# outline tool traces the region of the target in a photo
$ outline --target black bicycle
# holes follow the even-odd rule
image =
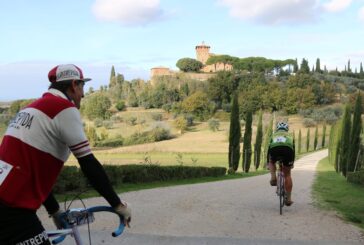
[[[285,204],[285,180],[283,170],[282,171],[283,164],[281,160],[277,161],[277,162],[279,166],[277,174],[277,188],[276,192],[279,198],[279,205],[280,215],[282,215],[283,211],[283,207]]]

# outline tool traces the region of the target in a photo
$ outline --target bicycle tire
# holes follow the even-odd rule
[[[284,214],[283,213],[284,199],[284,181],[280,172],[279,179],[279,203],[280,215]]]

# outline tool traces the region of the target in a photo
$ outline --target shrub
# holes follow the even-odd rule
[[[112,129],[113,127],[113,122],[108,120],[107,120],[103,122],[103,126],[107,129]]]
[[[99,118],[97,118],[94,120],[94,124],[96,128],[98,128],[102,126],[103,126],[103,120]]]
[[[129,125],[133,126],[136,125],[137,119],[136,117],[129,117],[126,121]]]
[[[304,126],[308,128],[309,127],[311,127],[316,126],[316,122],[311,118],[304,118],[303,125],[304,123]]]
[[[117,115],[112,115],[110,119],[111,121],[115,123],[122,122],[123,120],[121,116]]]
[[[352,183],[357,184],[364,186],[364,170],[360,170],[362,171],[352,172],[348,172],[347,175],[347,181]]]
[[[156,121],[162,121],[163,119],[163,115],[160,113],[153,113],[152,115],[152,119]]]
[[[125,109],[126,107],[125,101],[121,100],[119,100],[116,104],[116,109],[119,111],[121,111]]]
[[[115,186],[124,183],[147,183],[157,181],[178,180],[194,178],[209,177],[215,177],[224,176],[226,173],[226,168],[222,167],[212,167],[180,166],[161,166],[154,164],[139,164],[137,165],[104,165],[105,171],[109,178],[111,184]],[[79,192],[83,189],[88,186],[86,178],[83,175],[81,170],[75,166],[64,166],[62,171],[54,188],[54,193],[60,194],[72,191],[73,192]]]
[[[193,126],[194,122],[194,116],[192,114],[188,114],[184,116],[186,117],[185,118],[187,123],[187,127]]]
[[[101,141],[96,142],[95,146],[100,147],[115,147],[122,146],[124,141],[125,140],[121,137],[117,137],[119,138],[106,139]]]
[[[208,122],[209,128],[210,130],[214,132],[219,130],[220,122],[218,119],[212,118],[211,119],[210,118]]]

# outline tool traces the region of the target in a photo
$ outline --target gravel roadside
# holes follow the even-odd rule
[[[273,188],[269,186],[269,175],[265,175],[242,179],[152,189],[125,193],[122,197],[132,204],[133,212],[132,228],[126,230],[121,238],[111,238],[110,233],[116,226],[116,218],[109,214],[96,214],[96,220],[91,226],[93,244],[258,244],[364,244],[363,232],[358,228],[341,220],[333,211],[321,210],[314,206],[311,194],[311,188],[315,173],[315,168],[318,161],[327,155],[327,149],[306,156],[296,161],[292,174],[294,184],[292,198],[295,203],[290,207],[284,207],[283,216],[279,215],[278,199]],[[102,198],[92,198],[84,201],[87,206],[100,205],[106,204]],[[42,208],[38,213],[46,228],[54,229]],[[73,244],[70,237],[63,244]],[[75,203],[75,207],[80,207],[80,203]],[[81,232],[85,236],[84,226]]]

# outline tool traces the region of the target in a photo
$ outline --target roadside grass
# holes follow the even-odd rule
[[[119,186],[115,186],[115,191],[119,194],[132,191],[136,191],[155,188],[174,186],[181,185],[185,185],[203,183],[218,181],[222,181],[250,177],[256,176],[268,173],[268,170],[261,170],[256,171],[252,171],[248,173],[237,173],[223,176],[219,177],[212,177],[196,178],[180,180],[165,181],[161,181],[148,183],[126,183]],[[56,195],[57,200],[62,201],[68,200],[69,201],[75,198],[76,200],[79,198],[83,199],[84,198],[99,197],[100,195],[91,187],[82,193],[74,193],[70,192],[65,194]]]
[[[320,161],[317,167],[317,176],[313,186],[313,194],[317,202],[317,205],[322,208],[328,208],[337,211],[343,219],[352,223],[364,229],[364,186],[354,184],[347,182],[345,178],[339,174],[337,174],[333,166],[329,164],[327,157]]]

